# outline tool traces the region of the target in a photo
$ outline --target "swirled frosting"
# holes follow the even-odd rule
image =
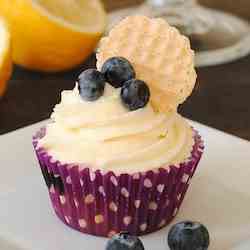
[[[87,102],[81,99],[77,86],[72,90],[63,91],[61,97],[61,102],[55,107],[51,117],[52,121],[47,127],[46,134],[44,138],[40,140],[39,145],[44,148],[56,159],[66,163],[74,163],[88,165],[94,169],[98,169],[106,171],[113,171],[116,173],[145,171],[167,165],[177,164],[184,161],[189,157],[193,144],[193,135],[192,130],[185,120],[175,112],[162,113],[155,111],[150,103],[145,107],[134,111],[127,110],[122,104],[120,98],[120,89],[116,89],[106,83],[104,95],[95,102]]]

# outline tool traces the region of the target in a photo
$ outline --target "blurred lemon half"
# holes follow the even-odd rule
[[[101,36],[105,29],[106,23],[106,14],[102,4],[99,0],[14,0],[8,1],[4,0],[0,0],[0,14],[4,16],[10,26],[13,43],[13,58],[14,62],[24,67],[35,70],[51,72],[56,71],[66,70],[79,64],[90,55],[95,48]]]
[[[7,85],[7,83],[11,75],[12,71],[12,63],[11,54],[10,37],[6,24],[0,18],[0,97],[3,95],[6,89]]]

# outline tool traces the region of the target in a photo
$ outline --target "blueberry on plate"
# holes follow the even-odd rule
[[[149,88],[146,83],[140,80],[134,79],[127,81],[123,86],[121,90],[121,98],[124,105],[131,111],[136,110],[145,106],[146,106],[149,101],[150,96],[150,92]]]
[[[109,83],[114,87],[117,88],[122,87],[123,83],[133,78],[135,78],[135,72],[132,65],[131,64],[128,60],[122,57],[112,57],[107,60],[103,65],[101,71],[103,73],[106,80]]]
[[[80,95],[84,101],[94,101],[101,97],[103,95],[105,84],[105,79],[102,73],[94,69],[89,69],[83,72],[82,72],[78,78],[78,87]]]
[[[114,236],[108,241],[106,248],[106,250],[144,250],[144,247],[141,241],[138,237],[130,235],[129,233],[125,232],[121,232],[121,233]]]
[[[171,250],[207,250],[209,245],[209,235],[208,231],[205,226],[198,222],[186,221],[175,224],[170,230],[168,236],[168,244]]]

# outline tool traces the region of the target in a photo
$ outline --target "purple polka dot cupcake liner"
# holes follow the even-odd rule
[[[38,148],[38,140],[42,138],[47,131],[43,127],[33,138],[33,143],[43,176],[48,189],[53,208],[58,217],[67,225],[81,232],[94,235],[109,237],[121,231],[127,231],[134,235],[143,235],[157,230],[165,226],[175,217],[178,212],[190,183],[204,150],[204,144],[199,134],[194,129],[194,145],[191,153],[187,161],[182,163],[177,166],[165,166],[151,171],[116,175],[114,172],[92,171],[89,166],[73,164],[63,164],[52,158],[44,148]]]

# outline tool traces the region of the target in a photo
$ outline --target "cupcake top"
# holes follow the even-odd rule
[[[97,65],[99,70],[87,70],[81,74],[74,89],[62,92],[61,101],[54,109],[51,123],[47,125],[45,137],[39,141],[39,146],[45,148],[55,160],[89,167],[95,170],[112,171],[116,173],[127,173],[142,172],[172,165],[177,165],[188,159],[193,145],[193,134],[192,130],[185,120],[177,112],[177,106],[186,99],[193,89],[196,77],[193,62],[193,54],[187,39],[161,19],[151,19],[140,16],[127,18],[111,31],[110,35],[102,40],[97,57]]]

